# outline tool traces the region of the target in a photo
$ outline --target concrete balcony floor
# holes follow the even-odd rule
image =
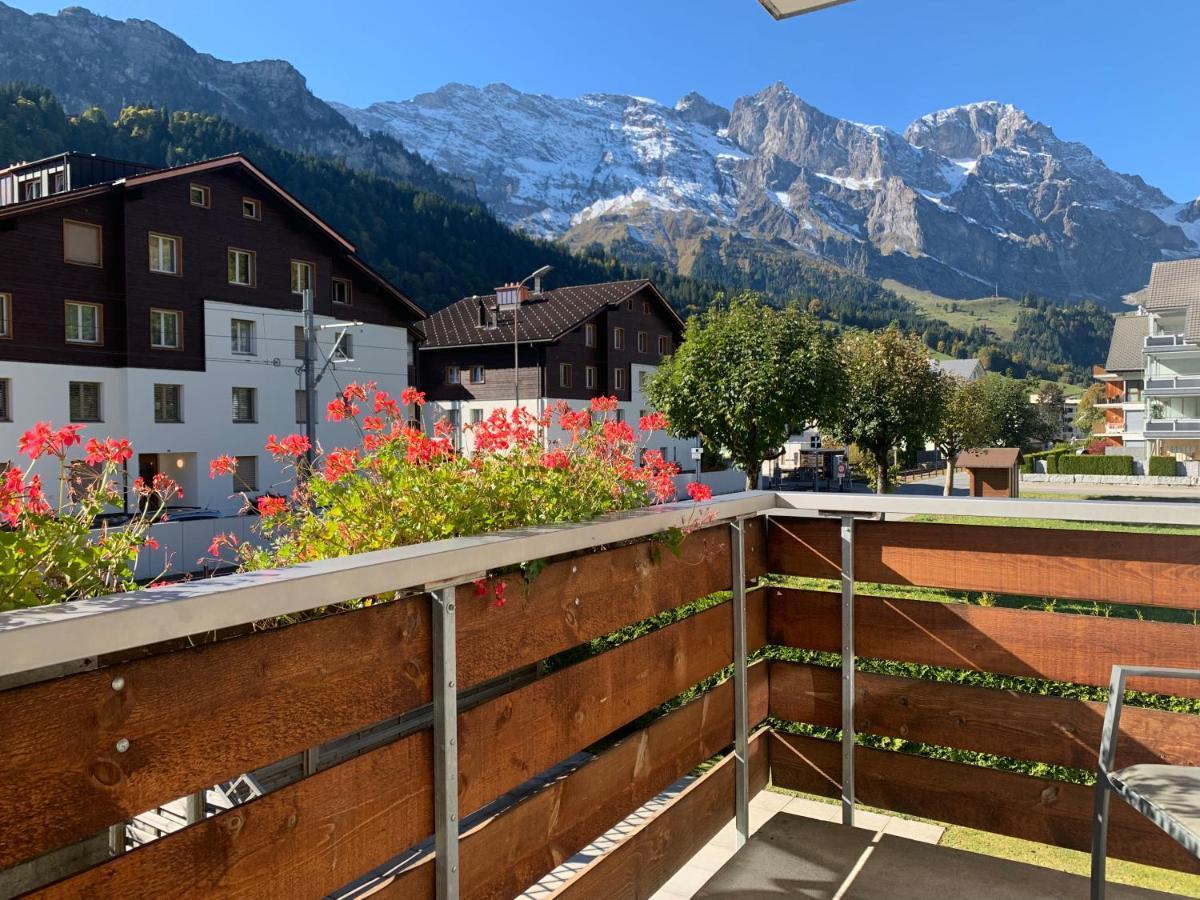
[[[975,900],[1079,900],[1088,896],[1088,879],[1046,868],[937,845],[943,829],[924,823],[860,812],[855,827],[845,827],[833,819],[840,815],[838,807],[763,791],[756,797],[751,814],[752,837],[740,852],[732,852],[732,822],[656,894],[653,900],[776,900],[787,897],[835,900],[923,900],[960,897]],[[1108,900],[1165,900],[1173,895],[1109,883]]]

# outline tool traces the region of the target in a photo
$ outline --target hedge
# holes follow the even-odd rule
[[[1056,474],[1060,471],[1057,464],[1059,457],[1072,451],[1066,447],[1057,447],[1049,450],[1030,453],[1024,455],[1024,461],[1021,466],[1021,473],[1032,474],[1035,470],[1035,461],[1039,459],[1044,460],[1047,474]]]
[[[1170,456],[1152,456],[1149,458],[1148,473],[1150,476],[1161,477],[1174,477],[1177,473],[1177,464],[1175,458]]]
[[[1057,471],[1062,474],[1110,475],[1117,476],[1130,476],[1134,474],[1134,461],[1132,456],[1086,456],[1062,455],[1057,460]]]

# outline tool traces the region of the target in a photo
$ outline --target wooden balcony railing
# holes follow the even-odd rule
[[[559,888],[570,897],[648,896],[734,816],[740,778],[751,795],[767,783],[834,797],[841,793],[843,751],[852,749],[856,802],[1067,847],[1087,849],[1092,792],[1077,775],[1095,768],[1103,708],[1087,691],[1105,685],[1111,664],[1194,665],[1200,657],[1200,628],[1192,624],[867,595],[853,597],[853,628],[842,629],[842,594],[785,579],[839,579],[846,551],[858,582],[1125,604],[1181,611],[1200,610],[1200,537],[992,527],[845,520],[876,510],[1079,519],[1200,523],[1200,512],[1169,506],[753,493],[706,504],[705,523],[675,550],[654,535],[698,520],[691,504],[589,524],[468,539],[3,615],[0,624],[0,892],[31,889],[40,897],[240,896],[278,897],[451,895],[428,840],[458,838],[457,888],[465,898],[517,895],[690,771],[719,757],[653,817]],[[297,773],[264,794],[126,852],[124,825],[142,813],[293,757]],[[1133,706],[1127,709],[1118,761],[1200,762],[1200,716]],[[1109,837],[1112,855],[1194,871],[1194,863],[1144,819],[1117,814]],[[278,616],[396,590],[400,598],[283,627],[254,627]],[[476,596],[471,581],[486,571],[509,584],[505,606]],[[437,682],[447,609],[456,659],[448,691]],[[857,660],[850,705],[843,703],[838,655]],[[1003,766],[946,761],[949,749],[1004,757]],[[733,588],[739,567],[748,582],[731,600],[695,602]],[[438,787],[447,761],[457,763],[457,789]],[[739,668],[739,636],[762,660]],[[848,712],[859,743],[837,740]],[[528,582],[512,565],[545,560]],[[1052,777],[1027,771],[1032,762],[1065,768]],[[745,755],[725,754],[740,736]],[[770,728],[781,721],[812,728]]]

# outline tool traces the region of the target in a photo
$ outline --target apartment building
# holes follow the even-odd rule
[[[1143,394],[1146,341],[1151,318],[1140,310],[1116,316],[1108,354],[1104,366],[1094,368],[1093,374],[1104,386],[1103,401],[1096,406],[1104,412],[1104,420],[1095,427],[1096,436],[1106,445],[1106,452],[1126,453],[1142,459],[1146,454],[1146,406]]]
[[[288,489],[288,476],[262,448],[266,435],[304,430],[302,292],[312,290],[317,324],[356,323],[318,332],[318,362],[331,364],[317,391],[319,411],[348,380],[374,380],[397,394],[411,382],[423,310],[356,256],[354,246],[239,154],[159,171],[119,161],[69,153],[0,170],[0,446],[14,454],[19,435],[37,420],[85,423],[88,435],[129,437],[135,448],[129,478],[167,472],[184,487],[184,504],[230,514],[242,506],[242,497]],[[352,423],[326,423],[322,416],[317,437],[325,447],[355,441]],[[208,460],[223,453],[239,456],[238,475],[209,480]]]
[[[1135,295],[1144,308],[1148,326],[1144,341],[1144,395],[1147,411],[1145,434],[1148,452],[1172,455],[1181,460],[1200,460],[1200,258],[1155,263],[1147,288]]]
[[[463,298],[427,319],[420,359],[420,383],[428,398],[427,415],[446,417],[454,427],[455,438],[467,453],[472,448],[469,424],[486,419],[495,409],[512,409],[515,401],[535,415],[562,399],[579,408],[597,396],[617,396],[620,415],[636,427],[638,418],[652,409],[644,393],[645,384],[664,356],[670,355],[683,337],[683,321],[648,279],[566,287],[533,292],[511,284],[488,296]],[[659,433],[653,444],[686,471],[694,467],[690,451],[695,441],[678,441]],[[555,431],[550,439],[564,436]]]

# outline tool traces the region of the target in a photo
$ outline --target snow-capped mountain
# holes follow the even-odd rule
[[[687,274],[759,258],[818,257],[951,296],[1034,293],[1059,298],[1096,297],[1111,303],[1144,284],[1152,261],[1200,254],[1200,200],[1178,204],[1140,178],[1112,171],[1084,145],[1059,139],[1050,128],[1010,105],[989,101],[932,113],[913,122],[903,133],[829,116],[778,83],[725,109],[693,93],[671,107],[640,97],[595,94],[569,99],[522,93],[502,84],[481,88],[452,84],[409,100],[377,103],[365,109],[334,106],[363,131],[386,131],[446,173],[473,181],[480,197],[505,221],[536,235],[583,247],[598,242],[628,257],[660,259]]]

